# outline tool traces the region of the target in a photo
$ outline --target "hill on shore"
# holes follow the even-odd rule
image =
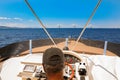
[[[4,26],[0,26],[0,29],[7,29],[14,28],[18,28],[16,27],[12,27]]]

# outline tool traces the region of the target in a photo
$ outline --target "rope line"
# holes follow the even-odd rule
[[[82,31],[76,41],[75,44],[72,48],[72,50],[74,50],[78,43],[78,42],[81,38],[83,34],[86,29],[86,28],[90,22],[96,11],[100,4],[102,0],[99,0],[96,6],[88,20],[85,25]]]
[[[52,42],[55,46],[56,48],[57,46],[55,42],[46,29],[46,27],[44,25],[35,12],[32,8],[27,0],[25,0],[25,1],[29,8],[32,12],[42,27],[43,28],[45,32],[48,36]]]

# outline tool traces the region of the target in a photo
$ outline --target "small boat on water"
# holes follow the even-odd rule
[[[120,64],[120,57],[112,52],[107,50],[107,42],[105,42],[105,44],[104,49],[99,48],[91,46],[86,45],[80,42],[81,37],[90,21],[96,10],[100,4],[101,0],[99,0],[99,1],[93,12],[88,21],[84,27],[80,35],[77,40],[69,38],[63,39],[53,39],[44,26],[41,21],[36,14],[30,5],[27,0],[25,0],[26,3],[33,13],[43,28],[47,35],[48,35],[49,39],[44,39],[33,41],[17,43],[10,45],[4,49],[3,48],[1,49],[0,50],[4,52],[2,55],[5,58],[1,58],[1,64],[0,62],[1,68],[0,75],[1,79],[0,80],[43,80],[47,78],[43,69],[42,62],[42,58],[44,51],[48,48],[52,47],[56,47],[60,48],[63,52],[65,57],[65,62],[66,62],[71,66],[70,68],[67,64],[65,67],[63,73],[64,71],[64,76],[68,78],[68,80],[120,80],[120,68],[119,70]],[[84,74],[80,74],[80,70],[83,69],[85,70]],[[11,55],[6,55],[7,53]],[[31,44],[36,44],[34,45]]]

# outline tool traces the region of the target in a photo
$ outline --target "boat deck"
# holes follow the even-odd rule
[[[94,55],[103,55],[104,50],[102,49],[104,48],[100,48],[89,46],[81,42],[79,42],[73,51],[81,53],[89,54]],[[52,45],[46,45],[38,47],[36,47],[32,49],[32,53],[44,52],[47,48],[54,47],[55,47],[55,46],[51,44]],[[75,44],[75,41],[73,40],[71,40],[68,42],[68,46],[70,50],[72,49],[74,44]],[[65,45],[65,42],[61,42],[57,44],[57,47],[61,49],[63,49]],[[111,56],[116,56],[116,54],[112,52],[107,50],[106,53],[106,55]],[[23,52],[19,55],[24,55],[29,53],[29,50],[27,50]]]

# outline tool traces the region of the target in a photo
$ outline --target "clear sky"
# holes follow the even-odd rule
[[[47,28],[48,27],[59,27],[57,26],[61,25],[61,27],[72,27],[74,26],[80,28],[84,26],[92,12],[98,1],[99,0],[28,0],[35,11]],[[0,0],[0,26],[18,27],[29,28],[27,27],[33,28],[33,27],[37,28],[41,27],[40,26],[38,22],[27,6],[24,0]],[[99,28],[120,28],[120,0],[102,0],[102,2],[90,23],[88,27]]]

